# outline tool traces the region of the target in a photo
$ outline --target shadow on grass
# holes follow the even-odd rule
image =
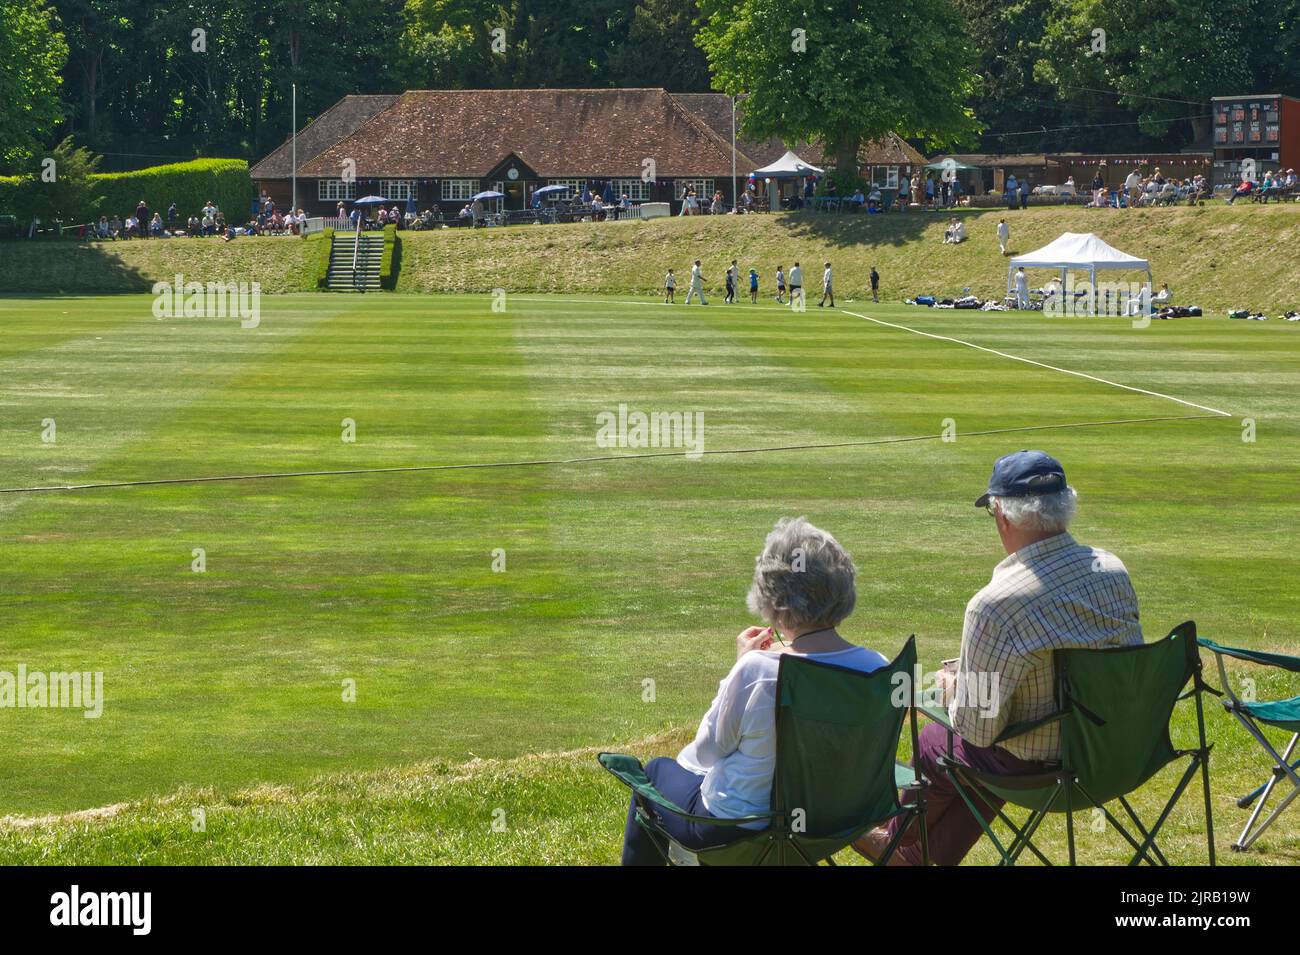
[[[153,280],[138,269],[109,254],[113,246],[129,244],[125,242],[86,241],[71,239],[9,240],[0,244],[0,258],[5,262],[0,271],[0,294],[9,295],[18,293],[48,296],[55,295],[138,293],[150,291]],[[174,242],[182,239],[130,240],[130,242]]]

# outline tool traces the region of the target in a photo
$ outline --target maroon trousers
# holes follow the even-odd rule
[[[959,864],[983,833],[982,827],[938,764],[939,757],[947,755],[949,731],[940,723],[930,723],[920,732],[917,759],[920,771],[931,783],[926,792],[926,816],[929,853],[932,863],[943,866]],[[1025,761],[996,746],[977,748],[955,735],[953,741],[953,758],[958,762],[977,770],[1006,775],[1029,774],[1044,771],[1049,764],[1036,761]],[[913,824],[901,839],[894,858],[910,865],[921,865],[921,852],[918,827]],[[986,822],[993,820],[1003,802],[989,795],[987,799],[967,791]],[[902,825],[901,817],[896,817],[888,824],[891,839]]]

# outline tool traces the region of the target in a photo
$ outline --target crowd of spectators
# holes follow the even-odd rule
[[[306,227],[307,217],[303,209],[282,208],[264,193],[250,209],[250,218],[242,224],[231,223],[214,201],[208,200],[200,210],[183,219],[176,202],[171,203],[165,214],[150,211],[147,202],[142,198],[133,212],[123,218],[116,213],[111,217],[104,215],[83,230],[86,237],[101,240],[121,240],[184,237],[194,238],[220,236],[225,242],[244,235],[300,235]]]

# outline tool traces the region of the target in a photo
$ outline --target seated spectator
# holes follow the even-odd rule
[[[1253,192],[1255,188],[1254,184],[1250,179],[1243,178],[1239,185],[1232,195],[1229,199],[1227,204],[1231,205],[1234,204],[1237,198],[1246,197],[1250,196]]]
[[[161,238],[164,234],[164,226],[161,215],[155,211],[149,225],[149,232],[152,237]]]
[[[1172,298],[1172,292],[1168,284],[1164,283],[1159,291],[1153,296],[1152,300],[1153,304],[1159,305],[1168,303]]]
[[[101,216],[95,227],[95,235],[101,239],[108,239],[113,236],[110,228],[110,224],[106,216]]]
[[[696,736],[674,759],[663,757],[648,761],[644,770],[659,791],[690,814],[733,818],[769,812],[776,757],[775,691],[780,657],[786,652],[834,666],[865,672],[875,671],[889,662],[879,653],[851,643],[839,635],[836,628],[852,613],[856,597],[854,581],[856,569],[850,556],[832,536],[800,518],[779,520],[758,557],[747,604],[769,627],[748,627],[737,636],[737,658],[700,724]],[[681,844],[693,850],[722,845],[753,833],[752,825],[727,827],[695,824],[657,808],[665,829]],[[622,856],[623,865],[663,865],[663,860],[650,837],[636,821],[638,797],[634,795],[628,812]],[[783,635],[784,643],[775,645],[776,629]]]
[[[865,204],[868,211],[873,212],[880,211],[883,198],[883,194],[878,186],[873,185],[865,200]]]
[[[1054,649],[1136,646],[1143,642],[1137,597],[1122,561],[1106,551],[1077,543],[1067,530],[1076,510],[1076,495],[1059,462],[1041,451],[1020,451],[997,460],[986,492],[974,503],[992,514],[1006,558],[994,568],[992,579],[967,605],[956,673],[941,671],[939,684],[949,705],[954,760],[971,768],[1005,776],[1045,772],[1060,760],[1060,732],[1052,721],[1000,743],[994,742],[1009,725],[1038,720],[1055,711]],[[937,721],[924,727],[916,753],[921,771],[931,782],[925,797],[930,858],[938,865],[958,865],[982,835],[982,828],[937,762],[949,752],[949,731]],[[903,824],[897,819],[868,833],[853,846],[868,858],[878,859]],[[892,864],[921,864],[916,825],[903,832]],[[1003,802],[989,793],[978,809],[990,823]],[[979,693],[977,685],[995,686],[991,701]]]
[[[139,229],[138,220],[130,213],[124,222],[123,229],[123,237],[129,239],[139,237]]]
[[[201,221],[197,216],[191,215],[187,221],[187,236],[192,237],[198,237],[201,233]]]
[[[958,244],[966,238],[966,232],[964,223],[958,217],[953,217],[946,228],[945,233],[944,243]]]

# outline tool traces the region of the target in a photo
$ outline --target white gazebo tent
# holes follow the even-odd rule
[[[802,178],[812,175],[820,175],[825,171],[804,161],[792,151],[787,151],[781,158],[765,167],[753,171],[752,175],[756,180],[761,178],[768,181],[769,208],[776,212],[778,205],[778,180]]]
[[[1145,271],[1147,276],[1147,290],[1151,288],[1152,276],[1149,261],[1130,255],[1111,246],[1092,233],[1066,233],[1034,252],[1011,258],[1008,268],[1008,295],[1014,291],[1014,272],[1018,267],[1060,269],[1063,285],[1070,270],[1088,271],[1094,295],[1089,295],[1089,314],[1094,314],[1097,272],[1102,270]]]

